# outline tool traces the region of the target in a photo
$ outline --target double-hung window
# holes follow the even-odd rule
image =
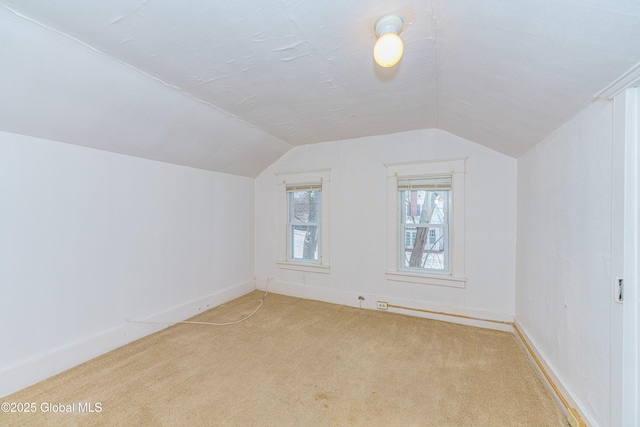
[[[329,197],[330,169],[315,171],[277,174],[280,192],[279,207],[279,231],[278,264],[281,268],[322,273],[329,273]]]
[[[450,270],[451,258],[450,250],[451,194],[451,175],[433,176],[398,179],[397,188],[399,212],[399,236],[402,240],[398,252],[399,260],[398,265],[401,270],[449,274]]]
[[[466,159],[445,159],[429,161],[387,164],[388,221],[387,278],[393,281],[418,283],[430,285],[464,287],[466,282],[464,274],[464,180]]]
[[[320,261],[322,252],[321,239],[321,204],[322,190],[321,183],[306,185],[295,185],[287,186],[287,261],[301,261],[315,263]]]

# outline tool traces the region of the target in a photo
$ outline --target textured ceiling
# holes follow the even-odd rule
[[[201,168],[253,177],[294,145],[337,140],[426,128],[439,128],[515,157],[521,154],[591,102],[593,95],[640,61],[640,0],[588,0],[520,1],[486,0],[381,1],[209,0],[55,0],[0,0],[0,130],[18,133]],[[391,11],[404,16],[405,55],[398,66],[386,70],[374,65],[371,53],[374,42],[373,25],[378,17]]]

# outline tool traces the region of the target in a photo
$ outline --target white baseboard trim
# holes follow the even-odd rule
[[[585,412],[566,387],[563,382],[556,374],[544,355],[539,350],[526,329],[516,320],[514,323],[514,334],[517,340],[523,347],[535,369],[537,370],[541,379],[566,415],[571,407],[575,410],[585,424],[594,427],[598,426]]]
[[[164,325],[143,324],[126,322],[103,332],[51,350],[0,370],[0,398],[48,378],[103,354],[170,326],[170,324]],[[208,295],[167,309],[161,312],[142,319],[126,319],[145,321],[177,321],[189,318],[216,306],[230,301],[255,290],[255,281],[251,280],[238,285],[231,286]]]
[[[326,302],[360,308],[391,312],[484,328],[513,332],[512,323],[514,319],[512,315],[479,310],[473,310],[442,306],[423,301],[418,301],[387,296],[377,295],[290,283],[270,279],[256,278],[256,288],[284,295]],[[385,301],[388,305],[388,310],[377,310],[377,301]],[[360,301],[358,296],[363,296],[364,300]]]

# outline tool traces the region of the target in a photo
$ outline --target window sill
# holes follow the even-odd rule
[[[415,283],[430,285],[450,287],[461,288],[465,288],[467,279],[465,277],[453,276],[449,276],[429,275],[409,272],[395,271],[387,271],[386,274],[388,280],[393,281]]]
[[[326,265],[316,264],[309,264],[283,261],[279,261],[275,264],[277,264],[279,268],[287,269],[291,270],[311,272],[327,274],[331,273],[330,272],[330,266]]]

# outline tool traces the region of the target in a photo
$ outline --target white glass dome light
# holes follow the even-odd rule
[[[402,56],[404,48],[402,40],[399,36],[403,25],[403,19],[400,15],[390,14],[382,17],[377,20],[374,27],[377,38],[378,38],[374,47],[374,59],[381,67],[391,67],[398,63]]]

